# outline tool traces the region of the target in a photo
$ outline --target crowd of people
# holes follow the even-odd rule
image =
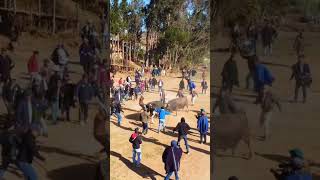
[[[154,124],[158,123],[157,133],[163,132],[167,132],[166,124],[167,116],[170,116],[172,112],[169,108],[170,101],[166,96],[166,83],[164,80],[166,75],[165,70],[161,65],[148,68],[142,65],[140,69],[135,70],[133,79],[130,75],[125,78],[121,77],[116,78],[112,75],[112,98],[111,115],[114,114],[117,119],[118,126],[121,126],[123,109],[127,101],[136,101],[141,109],[136,109],[139,113],[139,119],[141,123],[142,130],[138,126],[128,140],[132,145],[132,158],[133,163],[136,167],[140,167],[142,158],[142,151],[141,144],[144,142],[142,136],[147,135],[150,124]],[[169,179],[174,173],[177,180],[179,178],[179,173],[178,175],[180,161],[183,152],[180,146],[181,139],[183,139],[186,147],[186,154],[190,153],[187,136],[191,128],[186,122],[185,118],[183,116],[180,121],[173,130],[173,132],[178,132],[178,140],[171,140],[171,145],[166,148],[162,156],[163,163],[165,164],[166,175],[165,179]],[[177,98],[176,100],[186,97],[186,91],[192,99],[188,99],[193,105],[195,102],[195,96],[197,95],[195,82],[192,80],[196,74],[196,70],[184,68],[181,72],[182,77],[178,87]],[[200,143],[206,144],[207,142],[206,136],[209,131],[209,123],[208,118],[204,109],[201,109],[199,113],[196,117],[197,121],[197,126],[200,136]],[[206,94],[206,92],[208,85],[205,72],[203,72],[201,86],[202,94]],[[145,96],[149,93],[156,93],[159,92],[159,98],[154,97],[152,102],[148,103],[145,102]],[[154,121],[157,116],[158,121]],[[146,145],[144,148],[148,148]]]
[[[55,125],[60,122],[65,121],[74,121],[70,115],[72,108],[79,108],[79,124],[83,126],[88,122],[89,106],[95,97],[101,106],[100,108],[105,112],[106,94],[107,87],[110,87],[110,76],[106,64],[106,60],[101,58],[101,48],[98,40],[98,36],[92,23],[88,21],[81,31],[81,37],[83,42],[79,48],[79,61],[83,68],[83,73],[79,82],[73,82],[71,77],[70,64],[71,57],[66,47],[62,41],[53,49],[51,56],[41,61],[39,57],[40,52],[35,50],[27,61],[28,79],[28,84],[24,87],[10,74],[15,66],[14,60],[10,56],[6,48],[1,48],[0,61],[0,76],[2,88],[2,97],[8,113],[7,119],[12,120],[13,126],[9,129],[1,134],[2,154],[2,164],[0,172],[0,178],[4,177],[4,173],[10,164],[15,164],[23,173],[26,179],[34,180],[38,179],[36,170],[32,167],[33,158],[36,157],[43,161],[44,159],[39,153],[36,142],[38,136],[48,137],[48,123]],[[95,138],[105,147],[104,152],[106,152],[106,141],[107,137],[102,137],[101,132],[97,129],[105,128],[104,123],[100,123],[98,127],[95,126]],[[100,117],[101,121],[106,121],[106,118],[101,118],[101,116],[107,117],[105,113],[100,113]]]
[[[270,125],[275,106],[282,110],[280,100],[272,89],[272,87],[276,78],[267,66],[262,62],[257,49],[258,40],[261,39],[264,58],[269,58],[272,54],[272,46],[278,35],[276,28],[271,22],[265,20],[260,29],[257,24],[252,23],[246,27],[236,24],[232,30],[231,37],[231,55],[224,65],[221,73],[222,79],[222,84],[219,95],[213,107],[213,113],[218,107],[220,114],[236,114],[243,110],[236,103],[233,98],[233,87],[235,86],[240,87],[239,78],[239,72],[235,58],[236,53],[239,52],[241,57],[247,60],[248,66],[248,74],[246,78],[246,83],[245,88],[248,90],[252,90],[256,95],[256,99],[254,103],[261,105],[260,124],[264,131],[262,138],[264,140],[268,140],[271,134],[270,129]],[[311,71],[309,65],[305,60],[307,58],[305,54],[303,33],[299,31],[293,43],[293,51],[297,58],[297,62],[291,66],[292,72],[291,78],[288,74],[290,80],[295,79],[294,97],[292,102],[296,103],[298,102],[300,89],[302,89],[302,93],[303,97],[302,102],[307,103],[307,89],[312,85],[312,80]],[[291,179],[284,176],[298,176],[300,175],[292,175],[302,170],[291,164],[289,166],[293,168],[293,172],[283,175],[281,179]],[[298,163],[295,158],[292,162]],[[230,179],[238,179],[235,177],[230,177]],[[251,85],[253,81],[253,88]]]

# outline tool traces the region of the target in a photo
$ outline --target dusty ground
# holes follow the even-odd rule
[[[159,124],[155,118],[155,124],[152,124],[148,134],[143,136],[142,151],[142,164],[141,168],[135,168],[132,164],[132,147],[128,140],[134,129],[141,126],[141,123],[138,119],[137,112],[142,108],[138,105],[138,101],[129,101],[125,102],[124,111],[124,118],[121,127],[117,126],[117,121],[115,117],[112,117],[110,129],[111,133],[111,158],[110,162],[111,166],[111,180],[140,179],[163,179],[165,175],[164,166],[162,162],[162,154],[166,146],[170,144],[171,140],[177,139],[177,134],[172,134],[171,130],[179,122],[181,117],[185,117],[187,122],[190,126],[192,128],[191,133],[188,137],[190,148],[190,155],[183,154],[181,164],[180,179],[185,180],[191,180],[198,179],[205,180],[210,179],[210,148],[209,144],[199,144],[199,135],[196,129],[196,120],[195,115],[202,107],[207,111],[209,111],[210,102],[208,89],[207,95],[200,94],[194,106],[189,106],[189,112],[183,111],[178,112],[177,117],[175,114],[168,116],[166,121],[168,129],[170,129],[170,133],[164,134],[161,132],[157,135],[156,130]],[[168,99],[173,99],[177,92],[180,79],[175,76],[171,76],[163,78],[164,84]],[[155,92],[149,92],[145,93],[145,103],[159,100],[159,95],[157,91]],[[196,83],[198,92],[200,92],[200,78],[197,76]],[[181,143],[183,151],[186,151],[183,140]],[[191,105],[191,98],[188,94],[188,99]],[[121,75],[124,79],[127,76]],[[209,137],[207,137],[209,142]]]
[[[55,126],[49,124],[49,138],[42,138],[39,140],[43,143],[41,152],[47,159],[45,163],[37,161],[33,164],[36,168],[39,175],[39,179],[44,180],[48,179],[57,180],[69,179],[90,180],[94,178],[95,169],[95,165],[99,158],[95,155],[101,148],[99,144],[93,139],[93,117],[97,110],[96,106],[92,105],[89,114],[90,120],[88,124],[82,127],[78,122],[78,108],[72,110],[72,122],[62,122]],[[15,53],[11,54],[16,64],[12,76],[18,80],[19,84],[24,85],[28,80],[26,79],[27,65],[27,61],[33,50],[40,50],[40,59],[49,57],[59,39],[57,38],[53,38],[49,41],[41,38],[31,40],[30,36],[21,39],[21,41]],[[72,63],[71,66],[72,73],[71,75],[74,82],[78,82],[82,71],[80,67],[77,63]],[[20,172],[10,168],[10,172],[5,175],[6,180],[14,180],[23,179]],[[77,48],[72,50],[68,46],[73,62],[79,62],[78,57]],[[5,113],[6,112],[1,98],[0,107],[0,112]],[[5,45],[7,39],[1,38],[0,45],[1,47]],[[69,41],[71,39],[65,39],[65,41]]]
[[[240,158],[230,157],[216,157],[214,175],[214,180],[226,180],[229,176],[234,175],[238,176],[240,180],[270,180],[275,179],[269,171],[270,168],[276,168],[279,161],[287,157],[289,149],[297,147],[303,150],[306,158],[319,162],[320,158],[319,152],[320,146],[317,140],[320,136],[319,131],[319,120],[320,116],[319,109],[319,97],[320,87],[319,83],[320,72],[317,70],[320,68],[319,57],[319,49],[318,51],[320,37],[320,33],[305,33],[306,43],[306,60],[309,62],[313,76],[313,84],[309,92],[308,102],[305,104],[300,103],[294,104],[289,101],[293,99],[294,91],[294,81],[289,81],[291,74],[291,65],[296,62],[295,55],[292,50],[292,44],[296,34],[290,33],[280,32],[279,39],[275,42],[274,53],[271,57],[260,57],[266,62],[276,79],[273,89],[281,98],[284,112],[274,111],[271,127],[272,138],[266,142],[257,141],[253,136],[253,149],[256,154],[251,160],[245,160]],[[260,107],[253,104],[254,98],[249,96],[253,94],[245,89],[245,77],[248,71],[246,61],[238,56],[234,59],[236,59],[239,71],[240,88],[235,89],[234,94],[238,104],[245,108],[247,112],[253,134],[256,136],[262,135],[262,130],[259,129],[259,119]],[[220,75],[223,65],[229,56],[229,54],[219,53],[215,53],[213,62],[215,69],[213,73],[214,87],[214,91],[217,92],[217,87],[220,87],[221,82]],[[227,42],[225,38],[217,37],[214,43],[216,48],[223,48],[227,47]],[[320,165],[312,167],[315,179],[320,179]],[[240,154],[248,152],[244,144],[240,144],[237,152]],[[222,154],[227,155],[231,155],[230,151]],[[262,54],[260,46],[259,54]]]

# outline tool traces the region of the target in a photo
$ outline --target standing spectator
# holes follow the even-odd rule
[[[54,70],[55,70],[54,74],[51,76],[48,85],[48,95],[47,93],[48,101],[49,101],[51,105],[52,121],[53,124],[57,124],[57,121],[59,117],[59,105],[60,97],[61,85],[61,81],[60,77],[59,70],[58,66],[55,66]]]
[[[78,84],[76,88],[76,98],[78,101],[80,106],[79,111],[79,115],[80,125],[84,125],[84,121],[86,124],[88,120],[89,103],[94,95],[94,91],[91,84],[90,84],[88,80],[88,77],[85,73],[82,77],[82,79]]]
[[[166,102],[166,94],[164,90],[165,89],[162,89],[159,94],[160,94],[160,100],[164,105]]]
[[[180,147],[178,146],[176,141],[174,140],[171,141],[171,146],[167,147],[164,151],[162,155],[162,160],[165,165],[165,169],[167,176],[166,174],[165,180],[169,180],[173,173],[175,174],[175,179],[178,180],[179,180],[179,177],[178,172],[180,168],[180,162],[182,155],[182,151]]]
[[[266,23],[261,32],[262,41],[264,49],[264,55],[267,56],[271,55],[272,53],[272,48],[273,40],[277,37],[277,33],[275,29],[274,28],[270,23],[271,22],[266,22]]]
[[[140,167],[140,166],[142,155],[141,147],[142,141],[139,130],[139,128],[136,128],[134,133],[130,136],[129,142],[133,143],[132,144],[133,152],[133,163],[136,167]],[[136,158],[137,156],[137,160]]]
[[[11,71],[14,67],[15,66],[14,63],[8,54],[6,49],[4,48],[1,49],[0,60],[0,82],[5,82],[9,79],[11,79]]]
[[[61,73],[62,75],[69,61],[69,54],[65,47],[63,43],[59,43],[53,52],[52,56],[53,62],[57,65],[59,65],[61,70]]]
[[[122,108],[120,103],[115,103],[114,108],[114,112],[117,117],[118,125],[121,126],[122,118],[121,112],[123,112]]]
[[[145,90],[146,92],[149,91],[149,83],[146,77],[144,82],[145,86]]]
[[[231,56],[226,62],[223,67],[222,74],[221,72],[222,78],[222,87],[226,87],[231,93],[233,89],[233,85],[235,85],[239,87],[238,72],[237,64],[236,63],[233,58],[234,58],[234,54],[231,55]]]
[[[165,124],[166,118],[165,120],[166,115],[170,115],[171,113],[165,110],[164,107],[160,107],[162,108],[156,110],[157,114],[158,112],[159,120],[158,131],[157,131],[159,134],[160,130],[163,130],[165,133]]]
[[[39,53],[38,51],[34,51],[32,56],[29,58],[28,63],[28,73],[30,74],[31,78],[32,81],[34,77],[37,73],[38,75],[39,70],[39,66],[38,57]]]
[[[258,33],[258,31],[255,23],[253,22],[252,21],[247,30],[247,35],[248,39],[252,42],[253,46],[254,52],[256,55],[257,49]]]
[[[158,90],[159,92],[162,91],[163,87],[163,82],[161,78],[160,78],[158,82]]]
[[[26,89],[28,90],[24,91],[23,97],[20,101],[17,106],[16,112],[16,116],[15,129],[19,132],[25,132],[31,127],[32,119],[32,113],[33,109],[32,104],[32,93],[31,89]]]
[[[208,119],[206,115],[205,111],[202,111],[202,113],[200,117],[198,117],[197,126],[197,128],[200,134],[200,144],[202,143],[206,144],[206,136],[208,132],[209,127],[208,123]]]
[[[304,54],[304,40],[303,33],[300,31],[296,37],[293,45],[293,48],[296,53],[298,57]]]
[[[256,58],[255,64],[255,75],[254,79],[255,83],[255,89],[258,94],[256,99],[255,104],[258,104],[262,102],[263,94],[265,85],[273,86],[272,85],[274,79],[272,75],[267,67],[261,63],[260,62],[258,58]]]
[[[145,108],[143,108],[143,110],[140,115],[140,119],[142,122],[143,129],[142,133],[146,135],[148,131],[149,115],[147,112],[147,109]]]
[[[294,101],[297,102],[299,93],[299,89],[302,88],[303,98],[303,103],[305,103],[307,98],[307,87],[311,87],[310,86],[312,82],[311,72],[310,69],[309,64],[306,63],[303,55],[300,55],[298,58],[298,62],[292,66],[292,74],[290,79],[291,81],[294,77],[296,82],[295,85],[295,94]]]
[[[173,132],[178,131],[178,146],[179,144],[181,139],[183,139],[184,140],[187,152],[185,153],[189,154],[189,147],[187,137],[188,131],[190,130],[190,126],[185,122],[185,118],[183,116],[181,119],[181,122],[177,124],[177,125],[173,130]]]
[[[79,50],[80,60],[80,64],[82,65],[83,69],[86,74],[89,74],[90,68],[91,62],[92,64],[94,54],[95,54],[94,50],[90,47],[88,39],[84,39],[84,41],[81,45]]]
[[[61,88],[61,98],[62,114],[67,121],[70,121],[70,108],[75,106],[74,102],[74,98],[75,86],[72,82],[69,75],[68,74],[65,78],[65,82],[63,84]]]
[[[47,83],[49,82],[49,78],[51,77],[51,71],[49,67],[49,61],[48,59],[44,59],[43,62],[43,64],[41,68],[40,69],[40,73],[43,78],[44,78]]]
[[[260,126],[264,128],[264,134],[263,139],[266,140],[270,137],[270,125],[272,117],[271,118],[272,114],[275,104],[276,104],[281,112],[281,106],[279,100],[270,90],[266,90],[265,94],[264,92],[264,97],[261,105],[261,109],[262,109],[260,117]]]
[[[208,86],[207,82],[204,78],[201,83],[202,90],[202,94],[206,94],[206,93]]]
[[[157,79],[154,77],[153,76],[152,81],[151,89],[153,92],[157,83]]]

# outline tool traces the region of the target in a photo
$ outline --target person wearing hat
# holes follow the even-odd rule
[[[149,115],[147,111],[146,107],[143,107],[142,112],[140,114],[140,119],[142,122],[143,129],[142,133],[146,135],[148,131]]]
[[[16,129],[20,132],[24,132],[29,129],[32,123],[33,118],[32,120],[33,113],[32,115],[33,110],[32,99],[32,90],[30,89],[28,89],[24,91],[23,98],[19,103],[15,112],[16,112],[16,116],[15,129]]]
[[[191,129],[189,125],[185,122],[185,118],[183,117],[182,116],[181,120],[173,130],[173,132],[178,131],[178,146],[179,144],[181,139],[183,139],[184,140],[187,152],[185,153],[189,154],[189,148],[187,136],[189,130]]]
[[[39,52],[37,51],[33,51],[33,53],[31,57],[29,58],[28,62],[27,66],[28,64],[28,73],[30,74],[31,78],[32,81],[34,77],[34,76],[39,73],[39,64],[38,60]]]
[[[140,167],[140,165],[142,157],[142,153],[141,149],[142,139],[140,135],[139,128],[135,128],[135,129],[134,133],[130,136],[129,141],[130,142],[132,143],[133,153],[133,158],[132,156],[133,163],[136,167]]]
[[[166,175],[165,180],[169,180],[173,173],[175,174],[175,179],[178,180],[179,180],[179,175],[178,173],[180,169],[180,162],[182,155],[182,151],[180,147],[178,146],[176,141],[174,140],[171,141],[171,146],[166,147],[162,155],[162,160],[165,166]]]
[[[159,109],[154,110],[158,113],[159,119],[158,131],[156,132],[159,133],[161,129],[162,130],[165,132],[165,124],[166,118],[165,120],[166,115],[170,115],[171,113],[165,110],[164,107],[162,107]]]
[[[11,79],[11,71],[14,67],[15,66],[14,63],[10,57],[7,52],[7,49],[3,48],[1,48],[0,57],[0,82],[5,82],[9,79]]]
[[[206,136],[208,132],[209,128],[209,124],[208,119],[206,115],[205,111],[202,111],[202,113],[200,117],[198,119],[197,124],[197,128],[200,134],[200,144],[204,143],[205,145],[206,143]]]
[[[298,57],[298,61],[292,67],[292,74],[290,79],[291,81],[294,77],[296,82],[295,85],[295,91],[294,102],[297,102],[300,88],[302,89],[303,99],[303,103],[305,103],[307,98],[307,88],[310,87],[310,86],[312,82],[312,78],[310,69],[309,64],[303,59],[305,58],[304,55],[299,55]]]
[[[272,91],[271,88],[266,87],[264,90],[264,96],[261,105],[260,124],[261,128],[262,126],[264,130],[264,135],[261,137],[265,140],[267,140],[270,136],[270,125],[272,117],[272,113],[274,109],[274,106],[277,106],[281,112],[281,106],[280,101]]]

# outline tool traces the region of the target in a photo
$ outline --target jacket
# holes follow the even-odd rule
[[[165,120],[166,115],[168,115],[172,114],[164,109],[157,109],[156,111],[159,115],[159,120]]]
[[[142,144],[142,141],[141,136],[137,135],[139,134],[133,133],[130,137],[129,141],[133,144],[132,145],[133,149],[140,149],[140,144]]]
[[[39,67],[38,60],[35,55],[32,55],[29,60],[28,63],[28,72],[30,73],[39,72]]]
[[[180,165],[180,161],[182,156],[182,152],[181,148],[177,147],[172,147],[170,146],[166,148],[162,155],[162,160],[165,165],[165,169],[166,173],[177,171],[179,171]]]
[[[89,103],[94,95],[94,90],[91,84],[89,83],[85,83],[81,81],[80,82],[77,86],[76,91],[77,98],[78,98],[80,103]]]
[[[305,63],[302,66],[302,70],[301,67],[301,62],[299,62],[295,64],[292,67],[292,74],[290,79],[296,78],[294,79],[299,83],[301,83],[308,78],[312,79],[311,78],[311,74],[309,65]]]
[[[186,123],[185,122],[181,122],[177,124],[177,126],[172,130],[174,131],[178,131],[179,136],[182,136],[187,135],[189,130],[190,130],[190,126]]]
[[[254,76],[255,84],[255,89],[257,90],[261,89],[264,85],[270,85],[271,87],[273,80],[274,82],[274,78],[271,73],[267,68],[267,67],[261,64],[257,64],[259,65],[256,65],[255,78]]]
[[[80,59],[80,63],[81,65],[85,65],[86,64],[92,60],[92,56],[96,53],[94,53],[94,49],[93,49],[88,45],[82,44],[80,47],[79,51]]]
[[[206,134],[208,131],[208,127],[209,129],[208,124],[208,118],[205,116],[203,115],[199,117],[197,123],[197,128],[201,135],[202,134]]]
[[[223,82],[234,85],[239,85],[238,75],[238,71],[236,62],[233,60],[228,60],[224,65],[223,70],[221,74],[222,76]]]

